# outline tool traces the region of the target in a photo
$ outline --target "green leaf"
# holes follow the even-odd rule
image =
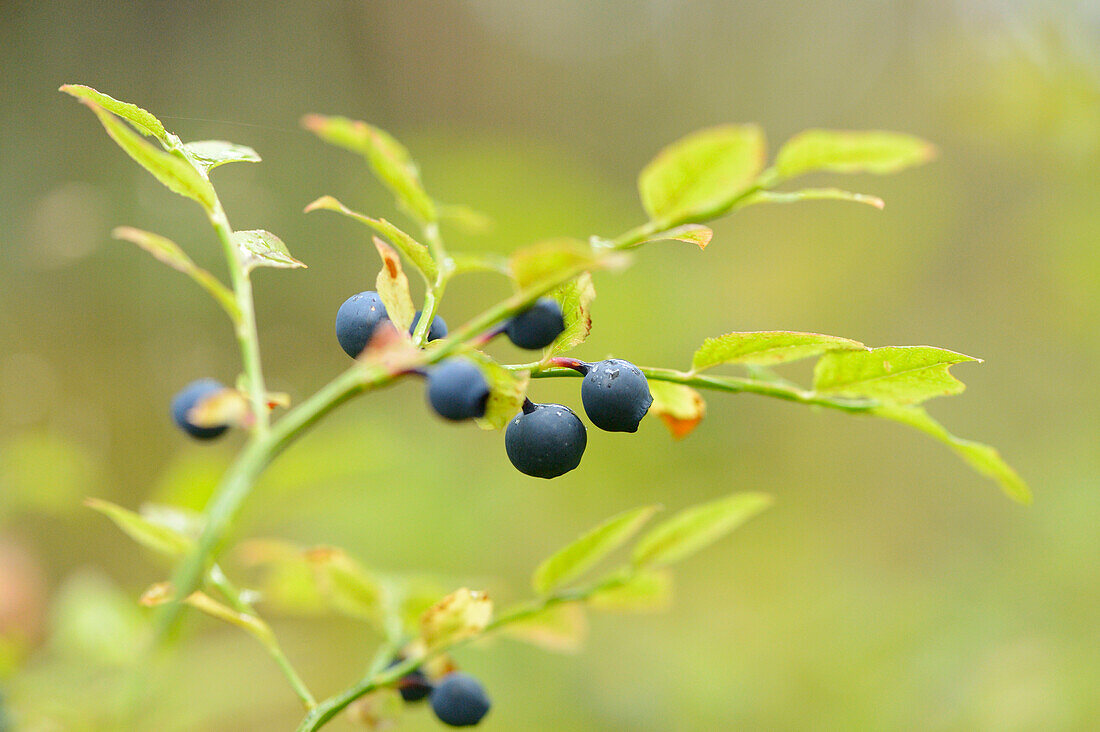
[[[598,610],[620,612],[660,612],[665,610],[671,605],[673,579],[669,570],[652,570],[640,569],[632,572],[629,578],[622,584],[616,584],[592,594],[587,601],[587,606]]]
[[[111,138],[134,160],[147,170],[171,191],[197,201],[209,212],[216,206],[216,195],[213,188],[200,172],[181,156],[164,151],[146,142],[119,118],[90,101],[82,100],[96,115]]]
[[[674,438],[681,439],[691,433],[706,415],[706,404],[700,393],[694,389],[684,385],[654,379],[649,381],[649,389],[653,400],[649,413],[656,415],[661,419]]]
[[[713,338],[707,338],[693,356],[692,371],[700,371],[720,364],[735,363],[766,365],[782,363],[819,355],[832,350],[866,350],[866,346],[853,340],[821,334],[784,331],[766,331],[762,332],[734,332]]]
[[[705,249],[713,237],[713,231],[708,227],[697,224],[686,224],[653,235],[635,244],[632,248],[645,243],[666,240],[674,240],[697,245],[701,249]]]
[[[516,372],[504,368],[483,353],[475,351],[468,354],[480,367],[490,387],[490,395],[487,402],[485,414],[475,420],[481,428],[486,430],[503,429],[508,423],[521,409],[529,381],[529,372],[525,371]]]
[[[181,532],[156,523],[145,517],[108,501],[94,498],[85,499],[85,505],[101,513],[109,518],[125,533],[140,544],[156,552],[176,558],[186,555],[194,545],[193,541]]]
[[[270,232],[262,230],[245,230],[232,232],[231,238],[237,247],[239,259],[247,272],[259,267],[286,268],[306,268],[305,264],[291,256],[286,246],[280,238]]]
[[[420,627],[421,637],[429,649],[435,648],[476,635],[485,629],[492,617],[493,606],[491,601],[485,593],[462,588],[445,597],[426,611],[421,618]]]
[[[380,181],[393,192],[399,203],[423,222],[432,222],[438,218],[434,203],[424,190],[421,183],[418,170],[407,149],[387,132],[362,122],[338,116],[332,117],[314,114],[304,116],[302,125],[325,141],[363,155]]]
[[[555,354],[564,353],[582,344],[588,338],[592,325],[590,310],[591,304],[596,296],[590,272],[585,272],[578,277],[559,287],[554,296],[561,305],[565,326],[564,330],[550,347],[550,353]]]
[[[478,252],[474,253],[466,252],[451,252],[450,256],[454,266],[454,273],[481,272],[493,272],[506,275],[510,275],[509,263],[508,258],[498,254]]]
[[[428,249],[409,235],[384,219],[374,219],[349,209],[334,197],[325,195],[311,203],[305,209],[306,213],[316,210],[328,210],[337,212],[361,222],[389,240],[421,272],[427,282],[433,281],[437,275],[438,268]]]
[[[623,512],[605,521],[581,536],[542,562],[533,574],[532,585],[538,594],[547,594],[557,588],[574,580],[632,537],[661,507],[656,505],[647,505]]]
[[[633,551],[633,564],[639,567],[652,567],[670,564],[691,555],[719,539],[771,505],[773,499],[765,494],[745,492],[736,494],[711,502],[686,509],[660,524],[639,540]]]
[[[826,171],[842,173],[857,173],[864,172],[880,174],[893,173],[931,160],[936,154],[935,146],[912,135],[880,131],[842,131],[810,129],[796,135],[783,145],[777,154],[775,169],[782,179],[817,171]]]
[[[599,253],[586,243],[572,239],[554,239],[524,247],[515,251],[509,258],[509,271],[519,290],[531,288],[546,280],[558,277],[565,272],[578,269],[597,266],[601,260]]]
[[[135,244],[172,268],[187,275],[207,291],[229,315],[235,323],[240,321],[241,314],[231,291],[209,272],[197,266],[178,245],[166,238],[153,233],[130,227],[117,227],[111,232],[114,238]]]
[[[349,616],[377,623],[381,623],[384,590],[379,582],[358,562],[341,549],[329,547],[319,547],[307,551],[306,557],[313,565],[318,586],[335,609]]]
[[[885,203],[882,199],[875,196],[847,191],[835,188],[811,188],[797,191],[786,192],[778,191],[760,191],[747,198],[744,202],[745,206],[760,203],[795,203],[810,200],[839,200],[866,204],[881,210],[885,207]]]
[[[943,349],[924,346],[907,347],[885,347],[862,351],[835,351],[827,353],[818,361],[814,373],[814,390],[820,394],[872,398],[888,404],[902,405],[919,403],[933,397],[958,393],[966,387],[947,371],[951,365],[964,362],[980,362],[979,359]]]
[[[78,99],[87,100],[104,109],[130,122],[143,135],[156,137],[165,147],[172,147],[180,142],[177,138],[166,131],[159,119],[147,111],[135,105],[121,101],[87,86],[71,84],[65,84],[58,89]]]
[[[410,296],[408,280],[402,269],[400,259],[396,251],[375,235],[373,241],[383,261],[383,266],[376,279],[377,292],[385,307],[387,315],[398,332],[404,334],[408,332],[415,313],[415,307]]]
[[[236,626],[254,637],[267,647],[272,648],[276,646],[275,637],[269,626],[261,619],[254,615],[234,610],[201,591],[195,591],[181,601],[210,616]],[[149,587],[143,594],[139,603],[146,607],[155,607],[175,600],[173,586],[167,582],[160,582]]]
[[[563,653],[576,653],[581,650],[588,634],[588,622],[582,605],[578,603],[563,603],[553,605],[534,615],[503,626],[502,633],[510,637],[533,645],[547,651]]]
[[[712,218],[722,214],[744,193],[751,188],[764,163],[765,143],[761,129],[754,125],[724,125],[694,132],[666,147],[643,169],[639,177],[638,185],[644,208],[652,220],[674,225],[695,218]]]
[[[208,171],[221,165],[233,162],[261,162],[260,156],[251,148],[246,146],[219,140],[205,140],[186,143],[184,146],[194,159]]]
[[[937,421],[932,418],[922,406],[881,406],[871,410],[870,414],[906,424],[927,434],[947,445],[977,472],[997,482],[1007,496],[1020,503],[1027,504],[1032,503],[1032,495],[1030,489],[1014,469],[1005,462],[996,449],[981,443],[957,437],[950,433]]]
[[[486,214],[471,207],[461,204],[437,204],[440,221],[449,222],[467,234],[476,235],[486,233],[492,229],[494,223],[492,218]]]

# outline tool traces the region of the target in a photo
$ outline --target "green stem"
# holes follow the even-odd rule
[[[213,564],[207,578],[211,585],[219,590],[220,594],[229,602],[232,609],[238,613],[256,618],[257,622],[266,632],[258,634],[254,633],[274,660],[307,710],[316,706],[316,702],[308,688],[286,657],[270,627],[260,619],[253,605],[243,598],[240,591],[229,579],[217,564]]]
[[[266,388],[262,368],[252,289],[250,279],[239,258],[237,248],[232,239],[233,231],[220,201],[216,201],[216,206],[210,214],[210,220],[225,250],[231,283],[241,318],[235,322],[235,331],[242,357],[244,372],[247,381],[250,405],[255,419],[254,430],[258,435],[266,432],[270,423],[267,405]]]
[[[490,622],[481,632],[474,636],[462,638],[434,649],[419,658],[409,659],[380,671],[369,672],[357,683],[345,690],[321,702],[309,712],[300,724],[296,732],[316,732],[347,706],[368,693],[393,684],[428,661],[473,642],[509,625],[532,617],[553,606],[571,602],[583,602],[597,592],[626,583],[630,578],[630,572],[619,572],[602,581],[586,587],[562,591],[519,605]]]
[[[286,657],[281,648],[273,638],[271,644],[266,646],[269,653],[280,668],[298,697],[307,711],[314,709],[317,705],[315,698]]]
[[[688,386],[732,393],[753,393],[799,403],[821,406],[848,412],[865,413],[875,408],[879,404],[872,400],[829,397],[788,385],[735,376],[713,376],[653,367],[638,367],[648,379],[680,384]],[[578,377],[584,376],[573,369],[553,366],[539,369],[537,363],[505,366],[512,370],[531,370],[531,378]]]
[[[447,253],[440,234],[438,224],[433,221],[424,225],[423,229],[425,238],[430,252],[437,265],[438,273],[434,283],[429,283],[425,293],[425,298],[421,316],[413,335],[414,344],[420,347],[426,343],[429,331],[447,284],[455,271],[455,262]]]

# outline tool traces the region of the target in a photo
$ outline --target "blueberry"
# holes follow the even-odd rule
[[[422,669],[417,669],[402,677],[397,683],[396,687],[405,702],[416,702],[427,698],[432,691],[434,686],[426,674]],[[397,658],[386,668],[391,668],[403,662],[404,658]]]
[[[427,395],[432,408],[441,416],[447,419],[457,421],[484,416],[490,389],[481,369],[469,360],[456,358],[445,361],[428,372]]]
[[[178,426],[190,435],[198,439],[211,439],[219,436],[227,430],[227,425],[204,427],[193,424],[188,419],[188,412],[203,400],[227,388],[216,380],[207,378],[195,381],[183,388],[173,399],[171,405],[172,418]]]
[[[591,422],[601,430],[635,433],[640,421],[645,415],[653,402],[645,375],[632,363],[619,359],[609,359],[591,365],[582,383],[581,396],[585,411]]]
[[[576,468],[579,464],[587,443],[586,429],[574,412],[565,406],[554,404],[533,404],[529,400],[524,403],[523,412],[510,421],[506,430],[505,445],[509,459],[520,472],[534,477],[549,478],[557,477]]]
[[[550,345],[565,328],[561,307],[558,302],[550,298],[540,298],[529,309],[512,318],[506,325],[504,331],[513,344],[524,349],[539,349]]]
[[[470,675],[459,672],[453,672],[442,679],[432,692],[430,700],[433,711],[442,722],[450,726],[472,726],[478,724],[489,711],[491,703],[482,685]]]
[[[336,335],[341,346],[348,355],[355,358],[363,351],[373,334],[376,327],[380,321],[387,318],[387,312],[378,294],[373,291],[365,291],[349,297],[340,307],[336,317]]]
[[[448,333],[448,328],[443,318],[437,315],[433,319],[427,335],[427,341],[432,341],[442,339],[446,337]],[[414,333],[423,311],[417,310],[409,330],[410,335]]]

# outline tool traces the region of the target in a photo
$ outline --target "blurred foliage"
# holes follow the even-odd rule
[[[275,230],[310,270],[256,274],[260,324],[271,387],[300,400],[346,364],[331,331],[336,306],[373,282],[376,266],[369,238],[336,217],[302,216],[302,206],[328,192],[363,213],[401,220],[389,195],[371,182],[358,161],[297,127],[307,111],[370,119],[413,149],[429,191],[492,216],[494,227],[476,235],[444,221],[444,234],[458,251],[482,245],[503,255],[538,238],[617,233],[640,220],[632,176],[664,143],[694,128],[726,122],[758,122],[778,140],[808,126],[901,129],[938,143],[938,163],[874,185],[888,207],[759,207],[717,224],[706,252],[675,242],[648,245],[627,275],[598,274],[591,337],[576,355],[593,360],[611,354],[645,363],[684,363],[704,336],[731,330],[791,329],[846,334],[866,343],[936,343],[984,358],[963,400],[938,407],[946,423],[996,444],[1037,490],[1031,509],[1010,504],[942,448],[904,429],[744,396],[708,399],[708,419],[675,445],[655,418],[632,437],[594,435],[583,468],[548,485],[514,473],[495,434],[438,423],[421,406],[420,387],[408,383],[349,405],[272,466],[247,507],[237,534],[341,546],[374,570],[423,574],[426,585],[485,587],[502,604],[525,596],[530,569],[555,548],[623,508],[651,502],[682,507],[746,488],[775,494],[777,506],[677,574],[677,601],[663,614],[593,619],[582,654],[562,657],[505,641],[463,651],[458,662],[484,680],[496,703],[485,729],[622,730],[793,728],[1084,729],[1100,725],[1099,500],[1100,385],[1088,377],[1100,355],[1098,128],[1100,124],[1100,16],[1092,2],[790,3],[517,3],[495,0],[300,3],[106,4],[66,1],[0,3],[0,99],[0,309],[0,695],[17,729],[104,729],[135,692],[127,666],[149,618],[136,599],[164,568],[80,502],[96,495],[129,507],[152,501],[200,509],[234,447],[187,445],[166,416],[171,393],[198,375],[233,381],[239,356],[219,311],[190,283],[108,236],[117,224],[164,232],[202,267],[221,274],[220,252],[196,209],[163,190],[107,142],[83,110],[55,92],[59,82],[77,78],[155,111],[186,139],[228,138],[258,150],[265,162],[214,172],[236,226]],[[300,712],[263,650],[242,632],[193,616],[175,654],[144,669],[145,692],[158,701],[128,729],[287,730]],[[271,620],[288,654],[314,689],[328,693],[362,671],[375,639],[352,620],[313,616],[304,610]],[[457,325],[507,288],[490,273],[452,284],[442,315]],[[577,404],[575,381],[535,383],[539,399]],[[425,712],[412,713],[409,730],[438,728]],[[226,570],[250,578],[239,557],[229,557]]]

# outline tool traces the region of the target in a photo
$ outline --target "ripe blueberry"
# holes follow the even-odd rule
[[[645,375],[632,363],[619,359],[609,359],[591,365],[582,383],[581,396],[586,414],[594,425],[606,431],[635,432],[641,419],[645,416],[653,401]]]
[[[469,360],[456,358],[443,362],[428,372],[427,395],[432,408],[441,416],[447,419],[457,421],[484,416],[490,388],[480,368]]]
[[[523,349],[539,349],[550,345],[564,329],[564,321],[560,305],[556,300],[549,298],[541,298],[525,311],[514,317],[506,324],[504,331],[513,344]]]
[[[179,427],[193,437],[200,439],[211,439],[219,436],[227,430],[227,425],[208,427],[194,425],[188,418],[188,412],[202,401],[227,388],[216,380],[207,378],[195,381],[189,384],[174,397],[171,404],[171,413],[174,421]]]
[[[554,404],[535,404],[527,400],[524,404],[522,413],[516,416],[508,425],[505,436],[505,446],[510,461],[520,472],[534,477],[549,478],[557,477],[576,468],[579,464],[587,443],[586,429],[575,413],[565,406]]]
[[[378,294],[373,291],[365,291],[352,296],[341,305],[336,316],[336,334],[339,342],[344,351],[353,358],[358,357],[366,346],[379,322],[387,317],[387,312]]]
[[[478,724],[489,711],[491,703],[482,685],[470,675],[459,672],[453,672],[442,679],[431,693],[430,701],[433,711],[442,722],[450,726],[472,726]]]
[[[448,328],[443,318],[437,315],[433,319],[427,335],[427,341],[432,341],[442,339],[446,337],[448,333]],[[409,330],[410,335],[413,334],[422,315],[422,311],[417,310]]]
[[[417,669],[402,677],[397,683],[396,687],[405,702],[416,702],[427,698],[432,691],[434,686],[426,674],[422,669]],[[386,668],[390,668],[403,662],[404,658],[397,658]]]

